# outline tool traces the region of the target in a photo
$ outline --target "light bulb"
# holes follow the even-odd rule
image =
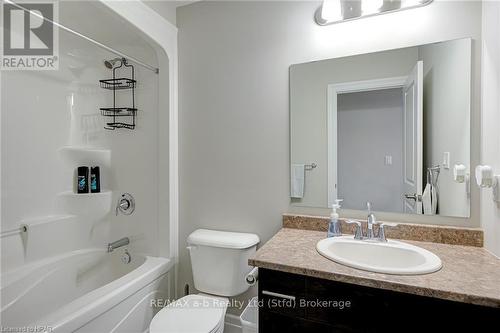
[[[362,10],[363,14],[367,14],[380,12],[379,11],[382,6],[383,6],[384,2],[383,0],[362,0]]]
[[[401,4],[401,8],[404,8],[418,6],[428,1],[422,0],[403,0]]]
[[[321,15],[322,19],[323,19],[330,22],[333,21],[340,20],[342,19],[341,6],[341,0],[324,0],[322,7]]]

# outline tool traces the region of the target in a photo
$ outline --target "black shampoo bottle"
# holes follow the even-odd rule
[[[100,168],[97,166],[92,166],[90,172],[90,185],[91,193],[99,193],[100,191]]]
[[[89,168],[85,166],[79,166],[77,170],[77,193],[88,193],[89,191]]]

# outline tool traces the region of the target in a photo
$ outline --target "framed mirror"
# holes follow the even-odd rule
[[[364,211],[368,200],[377,211],[398,213],[469,217],[470,205],[469,175],[470,171],[471,54],[472,39],[459,39],[380,52],[292,65],[290,71],[291,166],[290,181],[290,194],[292,206],[330,207],[336,199],[343,199],[342,208]]]

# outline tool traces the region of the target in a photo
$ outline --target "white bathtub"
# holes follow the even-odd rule
[[[102,249],[87,249],[69,253],[30,264],[1,275],[1,328],[23,328],[19,332],[43,331],[52,332],[146,332],[155,309],[150,306],[150,300],[160,297],[168,298],[164,293],[168,290],[168,272],[172,265],[170,259],[135,255],[131,253],[132,261],[126,265],[121,259],[125,250],[119,249],[109,255]]]

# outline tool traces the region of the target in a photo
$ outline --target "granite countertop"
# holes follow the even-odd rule
[[[348,267],[334,262],[320,255],[316,250],[316,243],[326,237],[325,232],[296,229],[283,228],[271,239],[249,260],[249,264],[258,267],[365,286],[473,304],[500,308],[500,260],[482,248],[478,247],[411,241],[406,242],[426,249],[436,254],[441,258],[443,265],[442,269],[432,274],[408,276],[374,273]]]

